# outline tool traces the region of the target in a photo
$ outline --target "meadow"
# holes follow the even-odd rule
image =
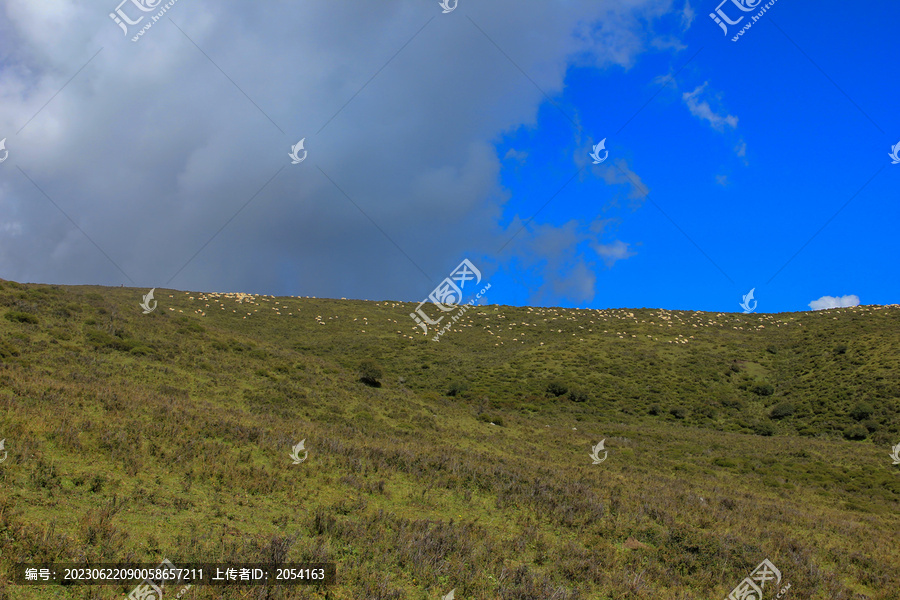
[[[155,290],[156,310],[144,315],[139,304],[146,289],[26,284],[0,280],[0,434],[9,457],[0,464],[0,599],[123,599],[133,586],[13,586],[12,566],[19,562],[194,562],[337,563],[337,582],[329,587],[192,587],[182,598],[437,600],[455,588],[455,600],[723,599],[766,558],[781,570],[788,599],[895,600],[900,597],[900,469],[888,454],[900,441],[900,305],[775,314],[474,306],[435,343],[409,316],[416,303]],[[295,465],[290,450],[303,439],[309,458]],[[599,465],[588,455],[602,439],[609,456]]]

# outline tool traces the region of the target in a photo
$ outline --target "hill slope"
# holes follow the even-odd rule
[[[897,598],[900,470],[887,455],[900,438],[900,309],[896,306],[771,315],[641,310],[585,310],[492,306],[471,308],[435,343],[408,317],[415,304],[156,291],[157,309],[145,315],[138,306],[145,289],[29,285],[1,281],[0,291],[0,435],[10,456],[0,466],[0,595],[24,599],[122,597],[130,587],[33,587],[9,585],[16,561],[267,562],[336,562],[339,583],[328,588],[273,589],[271,598],[439,598],[454,587],[459,598],[723,598],[766,557],[778,566],[793,598]],[[261,588],[193,587],[184,598],[266,598]],[[293,465],[288,452],[304,438],[308,460]],[[588,454],[604,438],[608,459],[595,466]],[[378,364],[363,366],[379,387],[360,382],[360,365],[368,359]]]

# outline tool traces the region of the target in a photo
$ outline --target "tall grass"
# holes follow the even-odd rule
[[[874,307],[784,315],[715,314],[643,310],[613,311],[487,307],[472,309],[435,345],[409,318],[410,304],[265,297],[229,297],[157,289],[158,310],[144,316],[137,304],[146,290],[28,285],[2,281],[0,289],[0,340],[0,433],[9,454],[0,471],[0,598],[122,598],[130,587],[15,587],[9,582],[15,562],[203,562],[336,562],[339,582],[330,588],[193,587],[184,598],[437,599],[455,587],[456,597],[517,599],[722,598],[766,557],[775,562],[791,585],[789,598],[890,600],[899,588],[900,472],[887,455],[900,439],[900,310]],[[305,437],[309,458],[298,466],[288,457],[292,446]],[[604,438],[610,458],[592,466],[590,448]],[[867,432],[858,440],[844,432],[856,424]]]

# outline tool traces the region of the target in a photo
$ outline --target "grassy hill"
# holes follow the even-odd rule
[[[873,306],[779,315],[640,310],[584,310],[495,306],[472,307],[436,343],[409,318],[416,304],[155,290],[158,308],[144,315],[138,305],[146,289],[26,285],[0,280],[0,433],[9,456],[0,466],[0,598],[123,598],[132,587],[28,587],[9,584],[15,562],[282,562],[335,562],[339,583],[326,588],[192,587],[182,598],[438,599],[455,587],[455,599],[562,600],[646,598],[722,599],[767,557],[782,571],[787,598],[896,600],[900,586],[900,466],[891,465],[890,449],[900,442],[900,306]],[[603,438],[609,458],[595,466],[588,453]],[[307,461],[294,465],[288,453],[304,438]]]

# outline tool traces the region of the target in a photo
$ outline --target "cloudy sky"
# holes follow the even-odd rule
[[[436,0],[354,1],[118,0],[0,0],[0,162],[0,277],[17,281],[413,301],[423,299],[466,257],[491,285],[487,303],[579,307],[645,307],[740,312],[742,298],[753,288],[758,313],[900,302],[898,278],[900,168],[888,155],[900,139],[895,23],[900,22],[900,2],[878,0],[861,7],[835,0],[807,3],[778,0],[736,39],[738,32],[767,6],[758,0],[649,0],[529,2],[506,0],[461,0],[446,14]],[[294,165],[288,154],[302,138],[304,160]],[[604,139],[600,165],[588,155]],[[709,15],[719,8],[727,34]]]

